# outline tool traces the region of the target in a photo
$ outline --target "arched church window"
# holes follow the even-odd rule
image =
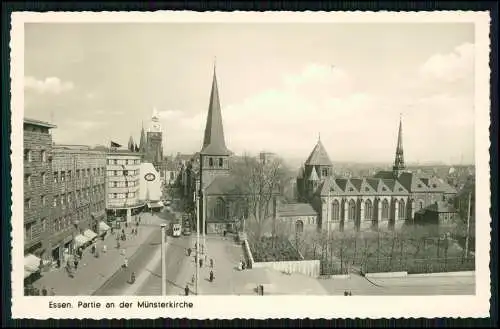
[[[389,216],[389,204],[387,200],[385,198],[382,202],[382,220],[388,220]]]
[[[332,204],[332,220],[334,221],[338,221],[340,220],[340,216],[339,212],[340,208],[339,202],[336,200],[334,200]]]
[[[365,214],[364,212],[365,218],[366,220],[370,220],[372,217],[373,212],[373,208],[371,200],[366,200],[365,203]]]
[[[223,199],[222,198],[218,198],[214,209],[214,215],[215,219],[225,219],[226,217],[226,209],[227,211],[226,205]]]
[[[401,219],[405,219],[405,202],[404,200],[400,200],[398,203],[398,219],[403,220]]]
[[[348,220],[354,220],[355,218],[356,209],[356,205],[355,201],[351,199],[349,202],[348,207]]]

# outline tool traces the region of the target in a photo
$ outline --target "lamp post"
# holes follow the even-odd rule
[[[195,279],[196,283],[195,290],[195,294],[198,294],[198,286],[199,276],[198,271],[199,271],[198,267],[198,263],[200,255],[199,256],[200,243],[199,245],[200,239],[200,224],[199,203],[199,196],[200,195],[195,192],[196,202],[196,215],[197,221],[196,225],[197,231],[196,242],[196,246],[195,250],[196,254],[195,261],[196,259],[195,266]]]
[[[161,286],[162,296],[166,296],[166,265],[165,244],[166,224],[161,224],[161,259],[162,271],[161,269],[162,276],[161,274],[162,281]]]

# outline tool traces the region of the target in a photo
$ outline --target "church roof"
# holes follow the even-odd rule
[[[288,204],[280,204],[278,210],[278,216],[281,217],[308,216],[317,216],[318,214],[310,204],[306,203],[292,203]]]
[[[305,163],[307,165],[317,165],[332,166],[332,163],[323,145],[319,139],[316,145],[307,159]]]
[[[214,69],[213,79],[208,112],[204,138],[201,154],[208,155],[231,155],[232,152],[227,149],[225,142],[221,110],[215,68]]]

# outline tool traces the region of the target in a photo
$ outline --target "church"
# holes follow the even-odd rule
[[[333,175],[333,165],[320,139],[300,170],[297,180],[298,191],[301,199],[311,204],[320,216],[319,227],[322,231],[368,230],[387,229],[391,230],[400,228],[404,223],[414,224],[415,213],[439,202],[451,200],[456,193],[455,189],[438,177],[414,173],[406,170],[404,159],[402,121],[400,120],[394,164],[391,171],[382,171],[377,173],[372,177],[350,178],[340,178]]]
[[[268,210],[268,214],[281,223],[287,226],[289,231],[299,233],[305,231],[355,231],[384,229],[391,230],[400,228],[404,223],[413,224],[417,212],[432,206],[439,202],[451,200],[456,193],[455,189],[438,177],[414,173],[406,170],[403,147],[403,127],[400,119],[393,171],[380,171],[372,177],[342,178],[333,176],[333,164],[320,139],[315,146],[299,172],[297,179],[297,187],[299,198],[297,203],[281,203],[278,197],[274,199]],[[236,229],[242,218],[247,218],[248,211],[242,201],[242,189],[230,174],[231,157],[234,153],[226,146],[215,66],[214,69],[202,149],[191,160],[182,174],[186,177],[184,185],[194,210],[195,198],[199,198],[200,223],[204,221],[206,233],[219,233]]]

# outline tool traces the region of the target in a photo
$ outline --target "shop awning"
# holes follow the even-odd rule
[[[74,242],[76,248],[77,248],[84,245],[88,242],[89,242],[89,239],[85,236],[81,234],[80,234],[76,236],[75,235]]]
[[[24,267],[25,271],[27,271],[33,273],[38,271],[40,266],[40,258],[32,254],[29,254],[25,256],[24,261]]]
[[[147,204],[148,206],[148,208],[158,208],[163,207],[163,203],[160,201],[156,202],[151,202]]]
[[[89,229],[88,229],[83,232],[85,233],[83,233],[86,238],[88,238],[89,241],[92,240],[98,236],[95,232]]]
[[[100,233],[102,233],[108,231],[110,229],[109,224],[108,226],[105,222],[101,221],[99,224],[99,229]]]

